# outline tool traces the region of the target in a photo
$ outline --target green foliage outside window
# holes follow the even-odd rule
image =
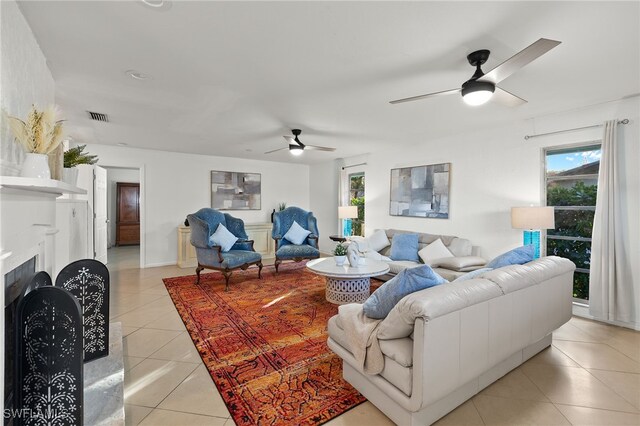
[[[358,207],[358,216],[356,219],[352,219],[352,231],[353,235],[357,235],[361,236],[363,235],[364,213],[364,196],[360,197],[351,199],[350,204]]]
[[[349,183],[350,205],[358,207],[358,217],[352,220],[352,234],[354,235],[363,236],[364,232],[364,216],[365,208],[364,206],[365,202],[364,193],[365,177],[364,173],[355,174],[349,175]]]
[[[591,238],[592,233],[594,213],[594,209],[576,210],[568,210],[556,209],[555,215],[556,229],[548,231],[548,236],[559,236]],[[596,202],[597,185],[588,185],[580,181],[569,188],[560,186],[552,182],[547,189],[547,205],[559,207],[566,206],[577,206],[594,207]],[[570,240],[547,238],[547,254],[568,258],[576,264],[577,268],[590,269],[591,241]],[[589,300],[589,274],[584,272],[575,272],[574,277],[574,298]]]

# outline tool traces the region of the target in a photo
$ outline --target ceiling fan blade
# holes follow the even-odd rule
[[[336,148],[326,147],[310,145],[305,145],[305,149],[321,151],[325,151],[332,152],[336,150]]]
[[[496,86],[494,93],[491,99],[491,101],[510,107],[516,107],[527,103],[527,101],[501,88]]]
[[[288,147],[283,147],[285,148],[281,148],[265,152],[264,154],[268,154],[283,150],[288,149]]]
[[[283,136],[283,137],[287,142],[290,145],[297,145],[302,146],[296,139],[294,136]]]
[[[406,98],[395,100],[388,102],[391,104],[395,104],[413,101],[424,99],[429,97],[433,97],[452,94],[461,92],[459,88],[458,89],[454,89],[438,92],[422,95]]]
[[[532,44],[494,68],[478,79],[478,81],[487,81],[496,84],[508,77],[523,67],[544,54],[561,43],[560,41],[559,41],[542,38]]]

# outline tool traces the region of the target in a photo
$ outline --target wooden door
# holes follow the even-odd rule
[[[140,191],[138,183],[117,183],[116,218],[116,245],[136,245],[140,243],[140,220],[139,195]]]

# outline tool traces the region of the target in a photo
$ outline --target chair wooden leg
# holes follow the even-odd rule
[[[282,261],[280,259],[276,258],[275,262],[274,263],[275,269],[277,274],[279,265]]]
[[[263,267],[262,261],[258,263],[259,271],[258,276],[260,280],[261,278],[261,271]]]
[[[232,271],[229,271],[227,270],[222,272],[224,277],[225,277],[225,291],[228,291],[229,287],[229,280],[232,274]]]
[[[196,285],[198,285],[200,280],[200,272],[205,268],[198,266],[196,269],[196,273],[197,277],[196,281]]]

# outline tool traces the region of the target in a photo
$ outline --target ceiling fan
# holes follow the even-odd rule
[[[523,67],[544,54],[562,42],[541,38],[540,39],[516,54],[485,74],[480,67],[486,62],[490,54],[490,50],[480,50],[470,53],[467,57],[468,62],[477,69],[471,78],[462,84],[461,88],[453,89],[390,101],[391,104],[396,104],[461,92],[464,102],[470,105],[481,105],[492,99],[506,106],[515,107],[523,104],[527,101],[497,86],[499,82],[505,79]]]
[[[335,148],[318,146],[304,144],[300,141],[298,137],[302,131],[299,129],[292,129],[292,134],[295,136],[283,136],[288,143],[288,147],[281,148],[265,152],[265,154],[269,154],[275,152],[286,149],[288,149],[292,155],[301,155],[305,149],[311,150],[326,151],[335,151]]]

